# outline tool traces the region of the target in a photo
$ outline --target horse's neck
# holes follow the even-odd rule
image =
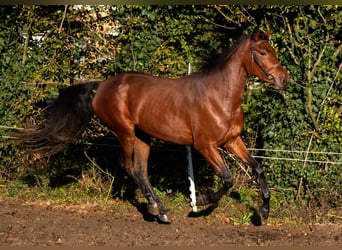
[[[241,44],[236,50],[229,58],[224,66],[212,72],[210,84],[210,88],[214,90],[218,94],[223,106],[228,102],[232,104],[229,106],[234,109],[240,107],[243,95],[248,74],[243,63],[243,60],[248,50],[246,46],[250,45],[246,41],[245,44]]]

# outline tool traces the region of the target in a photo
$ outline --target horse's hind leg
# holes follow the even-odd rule
[[[160,221],[164,223],[168,223],[170,222],[166,213],[166,211],[163,205],[153,190],[152,186],[148,177],[148,159],[150,151],[150,147],[149,144],[143,141],[136,137],[134,145],[134,172],[136,170],[135,179],[143,194],[148,201],[147,209],[150,214],[157,216]]]
[[[228,142],[225,146],[226,148],[237,156],[241,159],[246,163],[252,167],[253,171],[256,176],[257,181],[261,187],[262,191],[262,197],[263,203],[259,209],[261,216],[265,219],[267,219],[269,215],[270,208],[269,204],[270,200],[270,195],[265,176],[263,171],[258,162],[251,156],[241,138],[242,137],[237,137],[236,139]]]
[[[164,223],[169,223],[169,220],[166,214],[166,212],[162,204],[153,190],[153,189],[148,177],[148,168],[147,164],[150,151],[150,146],[138,138],[134,136],[131,138],[121,139],[122,146],[123,150],[123,166],[129,176],[133,179],[140,189],[148,202],[147,208],[149,213],[158,217],[159,220]]]

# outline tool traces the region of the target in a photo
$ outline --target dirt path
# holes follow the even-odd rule
[[[300,227],[285,225],[278,226],[270,225],[257,226],[249,225],[235,225],[217,216],[193,218],[187,217],[187,211],[179,215],[172,215],[173,223],[169,225],[164,225],[144,220],[141,215],[134,206],[127,205],[127,209],[111,209],[90,205],[51,205],[47,203],[27,203],[5,200],[0,198],[0,246],[52,246],[56,245],[69,246],[192,246],[260,246],[342,246],[342,225],[314,225],[312,229],[308,227]]]

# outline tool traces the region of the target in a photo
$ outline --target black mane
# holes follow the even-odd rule
[[[252,38],[248,35],[243,35],[230,47],[225,49],[223,53],[218,53],[210,55],[207,60],[203,63],[200,69],[200,72],[205,73],[207,73],[213,70],[221,67],[225,65],[227,61],[234,52],[239,46],[242,43],[246,40]],[[265,32],[260,31],[259,35],[259,39],[264,40],[268,40],[264,33]]]
[[[200,71],[203,73],[207,73],[222,66],[226,64],[227,61],[233,53],[239,46],[241,43],[250,38],[250,36],[242,35],[231,47],[224,49],[225,50],[221,53],[217,53],[210,55],[209,56],[207,60],[202,64]]]

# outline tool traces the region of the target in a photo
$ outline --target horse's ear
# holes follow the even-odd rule
[[[270,38],[270,36],[272,32],[272,30],[267,30],[269,31],[264,32],[264,34],[268,41]]]
[[[260,31],[259,27],[255,27],[251,36],[251,39],[256,41],[260,39],[259,38]]]

